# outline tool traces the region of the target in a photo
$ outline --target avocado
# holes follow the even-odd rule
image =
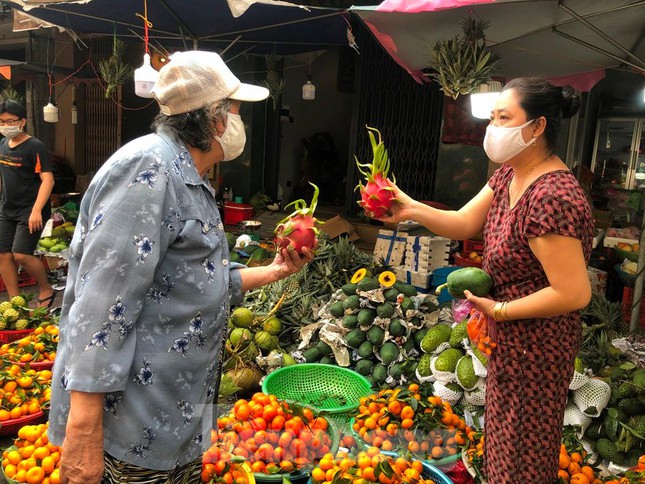
[[[456,299],[465,299],[464,290],[468,290],[476,296],[483,297],[487,295],[493,286],[493,279],[484,271],[476,267],[466,267],[453,271],[447,277],[447,282],[441,285],[436,288],[435,294],[439,295],[443,289],[447,287],[449,294]]]

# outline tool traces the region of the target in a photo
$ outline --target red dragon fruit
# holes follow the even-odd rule
[[[314,188],[314,193],[309,208],[304,200],[300,199],[290,203],[286,208],[292,205],[297,209],[294,212],[281,221],[277,226],[275,231],[277,245],[280,249],[287,248],[291,250],[296,250],[301,256],[303,246],[311,249],[315,246],[319,230],[315,225],[324,223],[319,221],[313,216],[317,203],[319,193],[319,189],[315,184],[310,183]]]
[[[367,179],[365,185],[359,183],[356,188],[360,188],[361,200],[357,202],[364,210],[366,215],[371,218],[379,218],[387,214],[396,199],[392,194],[393,190],[387,178],[390,166],[388,155],[382,140],[381,133],[375,128],[367,127],[373,151],[373,160],[371,164],[361,164],[356,157],[357,168]],[[378,134],[378,144],[377,142],[374,132]]]

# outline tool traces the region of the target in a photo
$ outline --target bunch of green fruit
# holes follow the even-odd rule
[[[602,413],[589,424],[584,433],[584,438],[591,443],[594,449],[603,460],[622,466],[632,467],[637,464],[639,456],[645,454],[645,370],[637,367],[629,361],[606,368],[602,371],[600,378],[611,386],[611,396],[608,404]]]
[[[30,296],[15,296],[10,299],[0,303],[0,330],[22,330],[34,328],[40,323],[37,317],[35,319],[32,310],[27,306]]]
[[[58,253],[68,248],[76,226],[70,222],[64,222],[64,223],[53,228],[51,235],[52,236],[40,238],[37,245],[38,250],[47,253]]]
[[[297,363],[293,358],[280,349],[278,336],[283,328],[282,322],[272,313],[264,315],[259,315],[247,308],[242,306],[236,308],[231,314],[228,325],[229,333],[225,343],[226,355],[223,369],[235,383],[243,389],[251,392],[252,388],[245,388],[239,381],[250,382],[250,386],[256,386],[255,377],[260,373],[256,358],[260,356],[266,356],[273,352],[281,355],[283,366]],[[240,375],[245,375],[242,379]]]
[[[392,386],[415,380],[420,344],[427,330],[437,319],[431,316],[438,311],[435,297],[419,294],[414,286],[396,280],[395,274],[389,271],[383,271],[376,277],[365,269],[359,269],[350,282],[342,286],[323,307],[320,314],[323,325],[307,347],[302,349],[302,356],[306,362],[316,362],[328,364],[342,364],[337,359],[333,348],[320,337],[321,332],[343,334],[342,351],[349,352],[349,366],[364,376],[376,387],[386,384]]]

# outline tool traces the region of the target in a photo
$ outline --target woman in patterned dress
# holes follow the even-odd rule
[[[562,118],[570,117],[578,110],[579,102],[572,89],[556,87],[539,78],[518,78],[506,85],[492,112],[483,147],[491,161],[501,164],[484,188],[459,211],[440,211],[415,201],[394,186],[394,193],[399,202],[383,221],[415,220],[438,234],[457,240],[468,239],[483,230],[485,246],[482,267],[493,277],[494,285],[489,298],[479,298],[467,292],[468,300],[493,321],[489,332],[497,345],[489,361],[486,392],[485,424],[486,428],[485,471],[489,484],[551,484],[557,480],[558,458],[567,392],[581,338],[580,309],[588,304],[592,293],[586,269],[591,249],[593,225],[590,207],[575,177],[555,153]]]

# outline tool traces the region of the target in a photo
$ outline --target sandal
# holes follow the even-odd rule
[[[53,304],[58,291],[57,290],[53,290],[52,294],[48,297],[44,298],[39,298],[36,300],[37,304],[37,307],[40,308],[50,309]],[[47,304],[42,304],[45,303]]]

